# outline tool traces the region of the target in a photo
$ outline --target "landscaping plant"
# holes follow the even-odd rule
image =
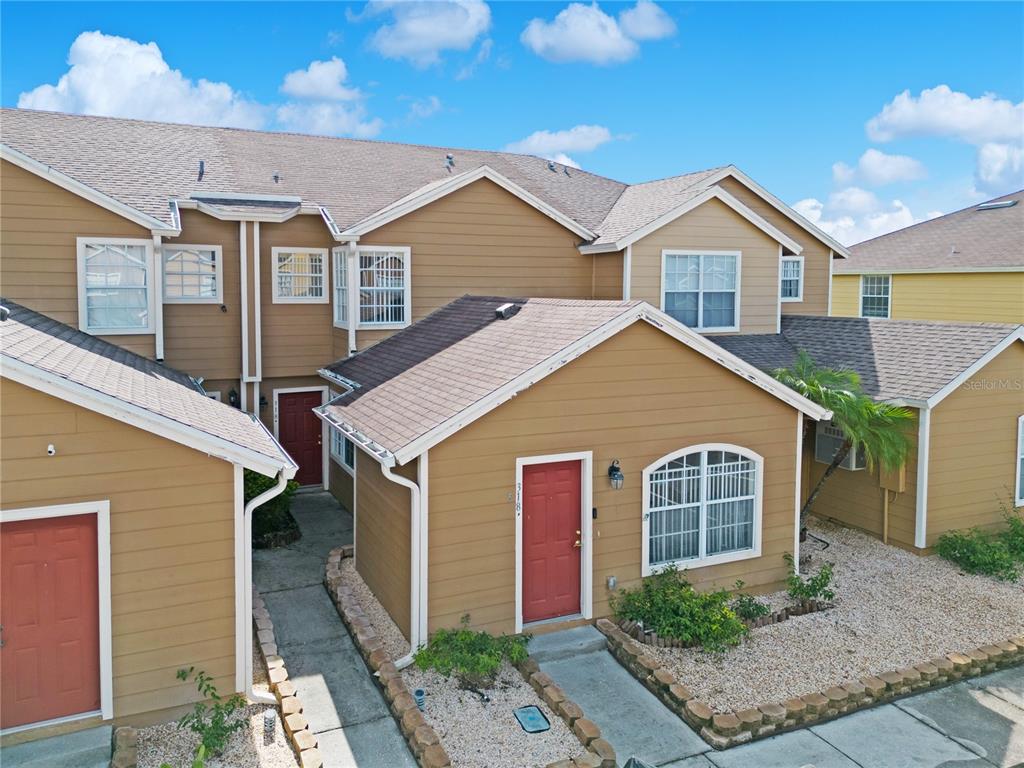
[[[180,728],[187,728],[200,736],[202,752],[197,751],[197,760],[202,761],[207,755],[216,756],[222,752],[232,734],[245,726],[245,720],[241,712],[247,706],[243,696],[236,694],[226,698],[220,696],[211,677],[201,670],[195,671],[194,667],[178,670],[176,675],[179,680],[186,681],[193,676],[198,691],[204,700],[196,703],[193,711],[182,717],[178,724]]]
[[[752,622],[763,616],[768,615],[771,611],[768,605],[758,600],[754,597],[740,592],[746,584],[742,579],[735,582],[735,588],[737,592],[731,604],[732,610],[742,619],[746,621]]]
[[[834,599],[835,593],[832,587],[833,567],[832,563],[824,563],[814,575],[806,578],[797,573],[794,559],[791,554],[785,553],[784,558],[789,568],[789,575],[787,579],[788,594],[793,599],[799,601],[823,600],[830,601]]]
[[[987,532],[978,528],[950,531],[939,536],[935,549],[938,555],[954,563],[967,573],[984,575],[1007,581],[1018,581],[1024,566],[1024,519],[1019,508],[1015,508],[1011,497],[1009,502],[999,502],[1006,528],[997,532]]]
[[[299,538],[299,528],[290,512],[292,498],[300,486],[296,481],[290,480],[287,484],[283,492],[256,508],[253,513],[252,529],[254,546],[258,548],[270,547],[288,543]],[[275,485],[278,480],[247,469],[244,472],[244,498],[247,503]]]
[[[195,758],[190,765],[189,768],[206,768],[205,758],[206,756],[206,749],[203,744],[199,744],[196,750],[196,754]],[[167,762],[161,764],[161,768],[174,768]]]
[[[617,619],[639,622],[645,630],[654,631],[660,637],[676,639],[689,646],[702,646],[705,650],[720,651],[737,644],[749,630],[729,604],[729,593],[724,590],[701,593],[692,587],[681,572],[673,566],[669,566],[646,578],[635,589],[623,589],[612,596],[612,607]]]
[[[524,661],[527,657],[528,636],[523,635],[513,636],[506,635],[494,636],[484,631],[474,631],[469,628],[469,616],[465,615],[461,621],[462,626],[458,629],[440,629],[434,635],[427,646],[420,648],[414,655],[415,664],[422,670],[434,669],[446,677],[454,675],[462,687],[471,690],[479,690],[493,687],[496,676],[504,660],[514,663]]]

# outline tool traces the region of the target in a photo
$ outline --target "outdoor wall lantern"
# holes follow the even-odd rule
[[[612,462],[608,469],[608,476],[611,487],[615,490],[618,490],[622,488],[624,483],[624,475],[620,468],[619,462],[617,459],[612,461]]]
[[[228,401],[231,407],[239,407],[239,396],[237,391],[232,388],[229,392],[228,397]]]

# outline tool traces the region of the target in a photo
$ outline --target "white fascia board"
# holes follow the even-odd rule
[[[379,444],[353,426],[337,419],[333,418],[326,408],[337,398],[333,398],[325,404],[313,409],[314,414],[331,429],[336,429],[361,448],[363,452],[369,455],[382,465],[390,468],[396,466],[396,458],[394,453]]]
[[[712,199],[717,199],[770,237],[790,250],[793,254],[801,254],[802,246],[719,186],[712,186],[697,196],[683,203],[619,240],[611,243],[597,245],[587,244],[580,246],[578,250],[584,254],[602,253],[619,251],[631,245]]]
[[[820,240],[841,256],[847,258],[851,255],[849,249],[840,243],[782,201],[747,175],[734,165],[730,165],[720,170],[703,183],[714,184],[726,177],[731,176],[758,195],[785,216]]]
[[[142,212],[51,167],[27,155],[4,144],[0,144],[0,158],[34,174],[101,207],[133,222],[149,230],[155,235],[174,237],[180,235],[180,228],[175,228],[167,223]]]
[[[840,271],[835,272],[835,276],[849,275],[854,276],[866,274],[904,274],[908,275],[923,274],[963,274],[986,273],[1017,273],[1024,272],[1024,266],[1006,266],[1004,267],[978,267],[950,268],[942,267],[911,269],[889,269],[878,267],[873,268],[845,267]]]
[[[414,193],[403,200],[389,205],[348,228],[337,237],[338,240],[348,240],[361,236],[479,180],[486,178],[522,200],[526,203],[584,239],[591,240],[595,238],[596,234],[491,168],[485,165],[452,177],[442,183],[431,185],[420,194]]]
[[[1020,326],[1012,332],[971,365],[934,394],[929,397],[926,404],[928,408],[933,408],[1016,341],[1024,341],[1024,326]]]
[[[300,205],[285,211],[277,213],[233,212],[225,211],[217,205],[199,200],[194,202],[196,209],[205,214],[222,221],[240,221],[274,223],[283,223],[302,213],[308,214],[319,213],[319,209],[305,210]],[[178,200],[180,206],[183,202]]]
[[[58,398],[226,461],[238,464],[268,476],[274,476],[282,471],[289,478],[295,475],[298,466],[281,447],[281,459],[276,461],[271,457],[147,410],[5,355],[0,355],[3,377]],[[270,434],[258,419],[254,419],[261,429]]]

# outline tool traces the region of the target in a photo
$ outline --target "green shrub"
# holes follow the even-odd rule
[[[252,524],[254,546],[259,548],[276,546],[296,540],[299,536],[299,529],[290,512],[292,498],[300,486],[296,481],[292,480],[287,483],[283,492],[255,509]],[[246,503],[275,485],[277,479],[246,469],[244,473],[244,495]]]
[[[763,616],[768,615],[771,611],[770,607],[753,596],[738,592],[746,585],[742,580],[735,581],[735,588],[737,592],[731,604],[732,610],[742,619],[746,621],[754,621]]]
[[[503,635],[496,637],[486,632],[469,630],[469,616],[465,615],[460,629],[439,629],[427,645],[416,652],[414,659],[417,666],[422,670],[433,669],[447,677],[453,674],[464,689],[484,689],[491,688],[504,660],[514,663],[524,661],[527,657],[527,644],[530,637],[523,635],[515,636]]]
[[[1020,575],[1019,566],[1010,547],[1019,546],[1020,540],[1016,537],[1024,534],[1024,521],[1020,528],[1013,526],[1013,532],[1008,531],[995,536],[976,528],[948,532],[941,535],[936,544],[936,552],[942,557],[954,563],[967,573],[986,575],[1002,580],[1017,581]]]
[[[832,563],[824,563],[815,575],[805,578],[797,573],[794,560],[791,554],[787,553],[783,556],[789,568],[789,575],[787,579],[788,595],[796,601],[816,600],[832,601],[836,594],[832,588],[833,568]]]
[[[624,589],[613,595],[612,608],[617,618],[639,622],[647,630],[653,631],[661,637],[676,639],[687,645],[698,645],[715,652],[737,644],[749,630],[729,605],[729,593],[724,590],[709,592],[697,592],[675,567],[669,566],[642,580],[636,589]]]
[[[1009,503],[1001,502],[1000,505],[1007,528],[1001,535],[1010,554],[1017,560],[1024,563],[1024,516],[1022,516],[1021,508],[1015,508],[1011,497]]]
[[[239,711],[245,709],[246,701],[241,695],[235,694],[225,699],[218,694],[217,689],[211,678],[203,670],[195,671],[194,666],[187,669],[179,669],[176,675],[179,680],[186,681],[194,674],[194,680],[198,691],[204,700],[196,703],[193,711],[182,717],[178,724],[180,728],[187,728],[200,736],[202,752],[197,751],[197,759],[202,760],[209,755],[215,756],[222,752],[232,734],[245,725],[244,715]]]

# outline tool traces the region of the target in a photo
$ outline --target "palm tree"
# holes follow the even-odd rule
[[[805,527],[806,517],[822,488],[855,446],[863,450],[869,468],[879,465],[887,471],[895,471],[905,463],[912,445],[909,428],[914,423],[914,416],[910,409],[874,401],[862,391],[859,374],[849,369],[836,369],[818,366],[806,352],[801,349],[792,367],[776,369],[772,375],[783,384],[833,413],[833,423],[842,430],[845,439],[825,472],[811,491],[801,510],[800,516],[801,528]]]

